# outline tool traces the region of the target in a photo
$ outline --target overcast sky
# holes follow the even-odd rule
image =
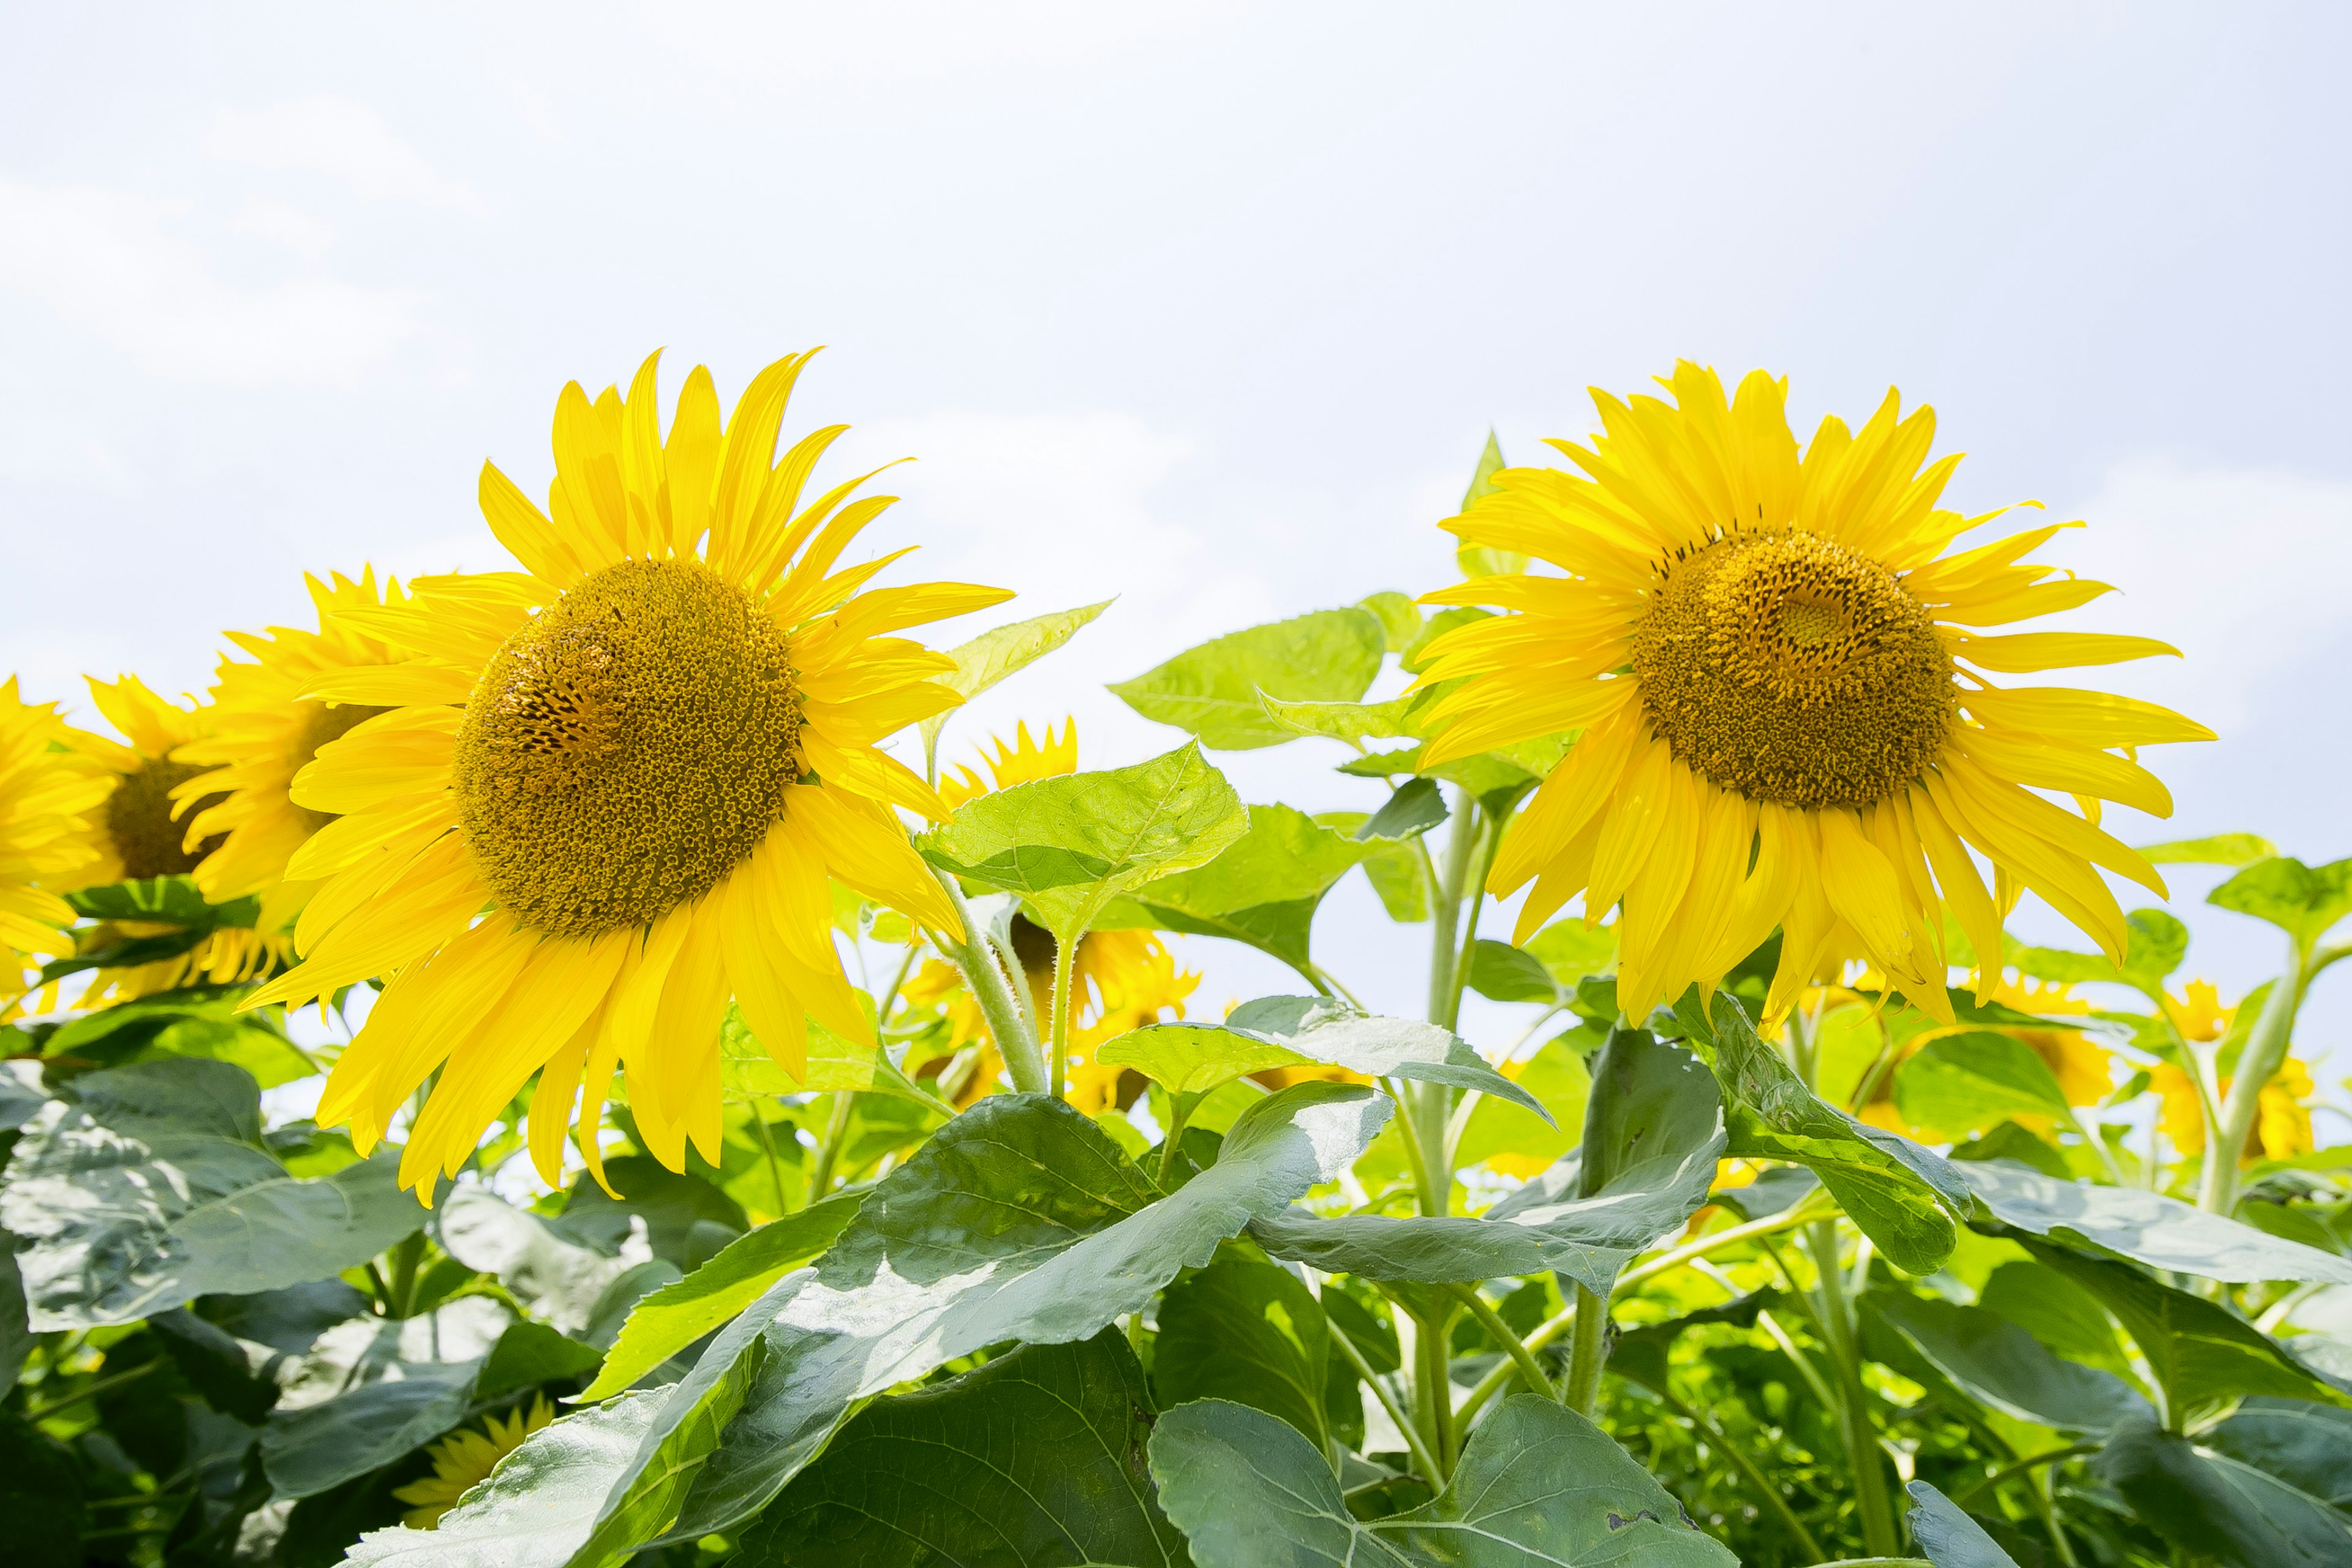
[[[1089,766],[1137,760],[1176,741],[1099,689],[1220,630],[1451,576],[1447,515],[1490,424],[1516,460],[1592,426],[1588,384],[1632,391],[1679,357],[1788,374],[1799,419],[1865,416],[1890,384],[1938,409],[1941,449],[1970,452],[1948,495],[1970,510],[2032,497],[2091,523],[2046,554],[2126,590],[2077,621],[2165,637],[2189,655],[2116,677],[2213,725],[2221,742],[2152,753],[2180,802],[2173,824],[2123,823],[2133,840],[2251,828],[2315,863],[2343,855],[2352,461],[2346,273],[2352,24],[2334,6],[1232,6],[15,7],[0,69],[0,658],[33,695],[85,704],[78,675],[134,670],[171,691],[205,684],[218,631],[301,616],[300,571],[498,566],[472,499],[482,458],[543,490],[553,395],[570,378],[596,391],[666,344],[666,394],[707,362],[729,401],[761,363],[822,342],[786,430],[848,420],[836,475],[911,453],[875,547],[919,540],[923,573],[1009,584],[1023,614],[1121,595],[1078,645],[959,717],[949,737],[1076,712]],[[1418,942],[1385,930],[1359,880],[1343,891],[1326,958],[1387,1006],[1415,1007]],[[1370,804],[1322,742],[1222,759],[1245,795],[1317,808]],[[2210,877],[2175,879],[2197,969],[2233,994],[2271,972],[2269,929],[2199,905]],[[1284,985],[1273,966],[1193,941],[1209,1002]],[[2352,998],[2340,976],[2323,986],[2300,1040],[2306,1055],[2336,1047]]]

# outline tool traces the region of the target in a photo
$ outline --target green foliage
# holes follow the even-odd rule
[[[1172,1406],[1201,1399],[1222,1399],[1249,1406],[1286,1421],[1322,1452],[1332,1440],[1325,1397],[1332,1352],[1323,1307],[1289,1271],[1270,1264],[1230,1258],[1192,1273],[1165,1291],[1158,1311],[1152,1376],[1162,1399]]]
[[[2275,857],[2250,865],[2209,893],[2207,902],[2267,921],[2287,931],[2301,947],[2307,949],[2352,909],[2352,858],[2314,868],[2293,858]]]
[[[1185,730],[1212,750],[1250,750],[1280,743],[1298,734],[1269,715],[1260,694],[1286,702],[1356,702],[1380,671],[1389,637],[1383,617],[1365,608],[1318,612],[1226,635],[1178,655],[1150,671],[1108,688],[1145,718]]]
[[[968,700],[1059,647],[1107,609],[1113,601],[1104,602],[1038,616],[991,629],[949,651],[956,665],[955,670],[936,679]],[[919,728],[928,758],[935,755],[940,733],[955,710],[950,709],[922,721]]]
[[[1144,881],[1129,893],[1133,922],[1181,932],[1223,937],[1258,948],[1304,971],[1309,964],[1309,932],[1321,900],[1347,871],[1378,851],[1380,846],[1360,843],[1286,805],[1248,806],[1247,829],[1203,864]],[[1128,924],[1131,920],[1115,916],[1097,921],[1099,925]]]

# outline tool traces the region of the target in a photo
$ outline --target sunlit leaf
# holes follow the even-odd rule
[[[1163,1403],[1171,1406],[1202,1398],[1230,1400],[1270,1414],[1297,1429],[1320,1449],[1330,1437],[1324,1398],[1330,1350],[1324,1310],[1291,1272],[1267,1263],[1230,1258],[1196,1272],[1165,1291],[1157,1312],[1158,1333],[1153,1342],[1153,1379]]]
[[[1046,615],[991,629],[948,651],[956,663],[955,671],[935,679],[969,700],[1066,643],[1070,637],[1101,614],[1113,601],[1105,602]],[[935,753],[939,733],[955,710],[951,709],[921,721],[919,729],[927,757]]]
[[[2295,1242],[2144,1189],[2061,1181],[2004,1163],[1961,1162],[1952,1166],[1999,1221],[2020,1230],[2134,1260],[2153,1268],[2226,1281],[2291,1280],[2352,1284],[2352,1260]]]
[[[1387,648],[1387,631],[1381,618],[1369,610],[1353,608],[1318,612],[1226,635],[1190,649],[1138,677],[1108,688],[1145,718],[1182,728],[1212,750],[1247,750],[1282,743],[1297,734],[1269,716],[1260,694],[1287,702],[1356,702],[1378,675]]]
[[[2276,856],[2276,847],[2267,839],[2250,833],[2231,833],[2138,847],[2137,853],[2152,864],[2203,864],[2241,867]]]
[[[2292,858],[2278,857],[2256,862],[2228,879],[2208,895],[2207,903],[2260,919],[2285,930],[2302,944],[2309,946],[2352,909],[2352,858],[2313,868]]]

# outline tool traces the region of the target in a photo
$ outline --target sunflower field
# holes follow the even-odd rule
[[[769,365],[726,408],[709,372],[559,395],[544,505],[486,464],[479,505],[512,569],[392,581],[358,563],[310,584],[305,625],[235,633],[203,698],[92,678],[89,717],[0,691],[0,917],[8,1072],[0,1078],[0,1555],[11,1566],[1081,1568],[2345,1565],[2352,1563],[2352,1149],[2321,1147],[2297,1018],[2315,979],[2351,950],[2352,860],[2307,864],[2251,833],[2132,847],[2101,827],[2104,803],[2168,816],[2161,748],[2214,738],[2193,719],[2047,673],[2174,654],[2155,639],[2046,628],[2109,587],[2032,560],[2068,525],[1958,513],[1926,408],[1791,431],[1783,381],[1678,365],[1648,394],[1596,396],[1598,433],[1551,443],[1559,467],[1507,467],[1492,442],[1454,518],[1461,577],[1206,638],[1109,689],[1168,734],[1159,755],[1082,761],[1074,721],[950,736],[955,709],[1074,642],[1107,606],[1013,612],[944,650],[921,628],[1003,604],[995,586],[901,581],[872,479],[815,477],[841,426],[783,434],[802,354]],[[1426,929],[1423,1016],[1378,1016],[1318,908],[1359,869],[1389,921]],[[2226,868],[2210,904],[2273,929],[2276,977],[2230,1000],[2200,979],[2163,874],[2176,865]],[[1281,744],[1328,759],[1368,811],[1241,798],[1214,757]],[[1214,1003],[1187,963],[1237,942],[1296,977],[1287,994]],[[2081,933],[2060,948],[2005,930],[2026,894]]]

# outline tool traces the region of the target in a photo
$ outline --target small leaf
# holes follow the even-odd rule
[[[1417,697],[1400,697],[1375,703],[1344,702],[1286,702],[1261,692],[1260,699],[1266,714],[1276,724],[1296,735],[1334,739],[1359,745],[1371,739],[1417,738],[1420,732],[1408,715],[1422,700]]]
[[[1538,931],[1525,945],[1525,950],[1541,963],[1563,993],[1572,993],[1584,979],[1610,972],[1616,961],[1617,930],[1613,924],[1588,929],[1580,917],[1558,921]]]
[[[1387,648],[1387,631],[1381,617],[1364,608],[1318,612],[1236,632],[1189,649],[1139,677],[1108,688],[1147,719],[1184,729],[1210,749],[1255,750],[1289,741],[1296,733],[1269,717],[1259,694],[1291,702],[1358,701],[1379,672]]]
[[[2207,903],[2258,918],[2286,931],[2307,948],[2352,909],[2352,858],[2313,868],[2292,858],[2279,857],[2255,862],[2209,893]]]
[[[513,1392],[553,1382],[576,1380],[595,1373],[603,1358],[594,1347],[566,1336],[544,1323],[525,1320],[511,1323],[490,1352],[476,1379],[472,1393],[476,1402],[492,1401]]]
[[[1109,899],[1156,878],[1207,864],[1244,834],[1249,816],[1230,785],[1192,744],[1135,767],[1045,779],[986,795],[961,806],[947,825],[917,841],[923,855],[943,869],[1023,895],[1061,942],[1075,942]]]
[[[1531,558],[1524,554],[1491,546],[1465,543],[1456,548],[1457,565],[1465,578],[1525,572]],[[1461,510],[1466,513],[1478,500],[1495,490],[1494,476],[1506,467],[1496,435],[1491,430],[1461,504]]]
[[[1109,1330],[1072,1344],[1026,1345],[951,1382],[878,1401],[852,1419],[820,1458],[792,1483],[743,1537],[732,1568],[785,1568],[812,1563],[923,1563],[1049,1568],[1079,1563],[1180,1568],[1185,1559],[1181,1538],[1141,1481],[1151,1404],[1141,1368],[1119,1331]]]
[[[1446,820],[1450,814],[1436,781],[1415,777],[1398,788],[1385,804],[1358,828],[1353,837],[1360,841],[1377,839],[1400,840],[1416,837]]]
[[[1559,989],[1549,969],[1531,953],[1505,942],[1481,938],[1475,946],[1467,984],[1478,994],[1495,1001],[1554,1003],[1559,997]]]
[[[479,1361],[446,1363],[402,1363],[397,1376],[373,1381],[320,1403],[273,1414],[258,1445],[262,1462],[277,1498],[311,1497],[400,1458],[463,1423],[473,1407],[472,1389]]]
[[[1423,616],[1411,596],[1395,591],[1381,591],[1359,601],[1358,607],[1370,611],[1381,619],[1387,637],[1387,652],[1400,653],[1419,630]]]
[[[1360,844],[1287,805],[1249,806],[1247,831],[1207,864],[1141,883],[1129,895],[1140,920],[1160,929],[1239,940],[1301,968],[1308,962],[1308,942],[1314,913],[1323,897],[1349,868],[1378,851],[1379,847]]]
[[[1911,1481],[1906,1489],[1914,1502],[1905,1520],[1918,1544],[1935,1568],[2018,1568],[2018,1564],[1978,1523],[1934,1487],[1923,1481]]]
[[[2021,1231],[2143,1263],[2152,1268],[2227,1281],[2288,1280],[2352,1284],[2352,1261],[2139,1188],[2096,1185],[2058,1180],[2004,1163],[1962,1163],[1954,1167],[1998,1220]]]
[[[2139,847],[2137,852],[2151,864],[2201,864],[2242,867],[2276,856],[2277,850],[2271,841],[2251,833],[2231,833]]]
[[[1930,1038],[1906,1060],[1896,1075],[1894,1101],[1904,1119],[1914,1126],[1936,1129],[1954,1137],[1987,1130],[2010,1116],[2032,1115],[2069,1119],[2072,1112],[2057,1079],[2042,1058],[2022,1040],[1986,1030]]]
[[[630,1265],[585,1246],[534,1214],[514,1207],[479,1185],[455,1186],[445,1197],[438,1212],[437,1233],[442,1247],[467,1268],[496,1277],[504,1288],[567,1332],[585,1329],[600,1294]]]
[[[1078,631],[1104,612],[1113,601],[1045,615],[991,629],[949,651],[956,665],[955,671],[934,679],[969,700],[1066,643]],[[939,734],[955,710],[950,709],[923,721],[919,728],[928,757],[935,752]]]
[[[1735,1554],[1691,1526],[1675,1500],[1598,1427],[1570,1410],[1535,1394],[1512,1396],[1473,1430],[1447,1489],[1420,1509],[1366,1522],[1352,1517],[1327,1458],[1288,1425],[1253,1408],[1217,1399],[1181,1405],[1161,1415],[1150,1439],[1150,1471],[1168,1515],[1184,1531],[1197,1568],[1286,1568],[1322,1563],[1372,1568],[1527,1568],[1530,1564],[1607,1563],[1612,1568],[1736,1568]]]
[[[639,1300],[625,1322],[596,1382],[579,1396],[583,1403],[601,1400],[628,1385],[744,1310],[782,1276],[824,1251],[856,1212],[864,1194],[845,1194],[827,1198],[740,1237],[691,1274]]]

